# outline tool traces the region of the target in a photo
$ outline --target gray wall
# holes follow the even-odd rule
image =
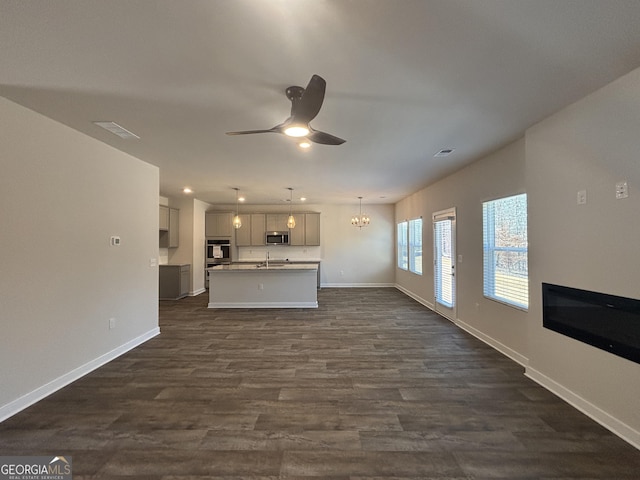
[[[640,68],[529,129],[524,138],[399,202],[396,206],[396,222],[422,215],[424,219],[424,273],[422,277],[396,269],[396,280],[399,288],[428,306],[434,307],[431,213],[450,207],[457,207],[457,253],[464,257],[457,270],[458,307],[456,323],[526,367],[526,374],[640,449],[640,365],[542,328],[541,283],[546,282],[640,299],[640,221],[640,153]],[[482,201],[520,193],[528,193],[530,307],[524,312],[484,298],[482,294]],[[615,200],[615,183],[622,180],[629,182],[629,199]],[[577,205],[578,190],[587,190],[587,205]]]
[[[640,77],[638,69],[529,129],[526,135],[526,176],[529,195],[530,287],[531,302],[528,321],[529,362],[527,373],[624,437],[640,448],[640,365],[542,328],[540,283],[547,282],[628,297],[640,298]],[[629,198],[615,199],[615,183],[625,179],[629,186]],[[577,205],[577,191],[587,190],[587,205]]]
[[[457,262],[457,323],[519,362],[525,364],[527,354],[526,331],[526,313],[485,298],[482,289],[482,202],[505,196],[525,192],[525,177],[524,140],[521,139],[403,200],[396,205],[396,222],[423,216],[423,276],[418,275],[396,268],[396,281],[399,288],[431,308],[434,304],[432,213],[456,207],[457,256],[462,255],[462,262]]]
[[[158,258],[158,169],[108,146],[0,97],[0,262],[2,274],[0,278],[0,421],[158,333],[158,269],[150,266],[150,260]],[[110,247],[111,235],[121,236],[121,247]],[[109,318],[115,318],[115,329],[109,329]]]

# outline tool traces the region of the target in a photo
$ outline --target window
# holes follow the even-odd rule
[[[406,221],[397,224],[397,264],[399,268],[406,270],[408,269],[408,235],[407,230],[408,224]]]
[[[409,238],[408,245],[408,250],[409,270],[414,273],[422,275],[422,218],[410,220],[408,224],[408,234]]]
[[[528,274],[527,207],[527,198],[525,194],[513,196],[483,203],[483,239],[484,261],[484,296],[526,310],[528,307]]]

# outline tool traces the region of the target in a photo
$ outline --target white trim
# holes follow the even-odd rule
[[[207,307],[212,309],[219,308],[318,308],[318,302],[236,302],[209,302]]]
[[[1,422],[25,409],[84,376],[156,336],[160,333],[159,326],[102,355],[80,366],[45,384],[7,404],[0,407],[0,422]]]
[[[454,323],[462,329],[477,338],[522,366],[526,368],[528,364],[528,358],[493,338],[485,334],[481,331],[461,320],[457,319]]]
[[[206,289],[204,288],[202,288],[195,291],[189,293],[189,296],[196,296],[206,292]]]
[[[527,367],[524,375],[553,393],[592,419],[636,448],[640,450],[640,432],[619,420],[557,382],[531,367]]]
[[[395,288],[399,290],[406,295],[410,297],[423,305],[433,311],[435,311],[433,303],[430,302],[417,295],[401,286],[402,285],[395,284]]]
[[[393,287],[396,285],[392,283],[325,283],[320,285],[323,288],[370,288],[389,287]]]

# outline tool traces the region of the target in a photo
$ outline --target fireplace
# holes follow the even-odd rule
[[[543,326],[554,331],[640,364],[640,300],[544,283],[542,287],[543,307]]]

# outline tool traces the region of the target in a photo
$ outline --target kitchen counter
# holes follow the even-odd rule
[[[296,270],[312,270],[317,271],[318,267],[317,263],[274,262],[273,262],[269,262],[268,266],[263,263],[236,263],[221,265],[216,265],[218,266],[208,268],[207,271],[247,272],[248,271],[258,272],[268,270],[287,270],[291,271]]]
[[[318,263],[269,262],[269,266],[253,263],[235,263],[208,268],[209,280],[209,308],[317,308],[317,281]]]

